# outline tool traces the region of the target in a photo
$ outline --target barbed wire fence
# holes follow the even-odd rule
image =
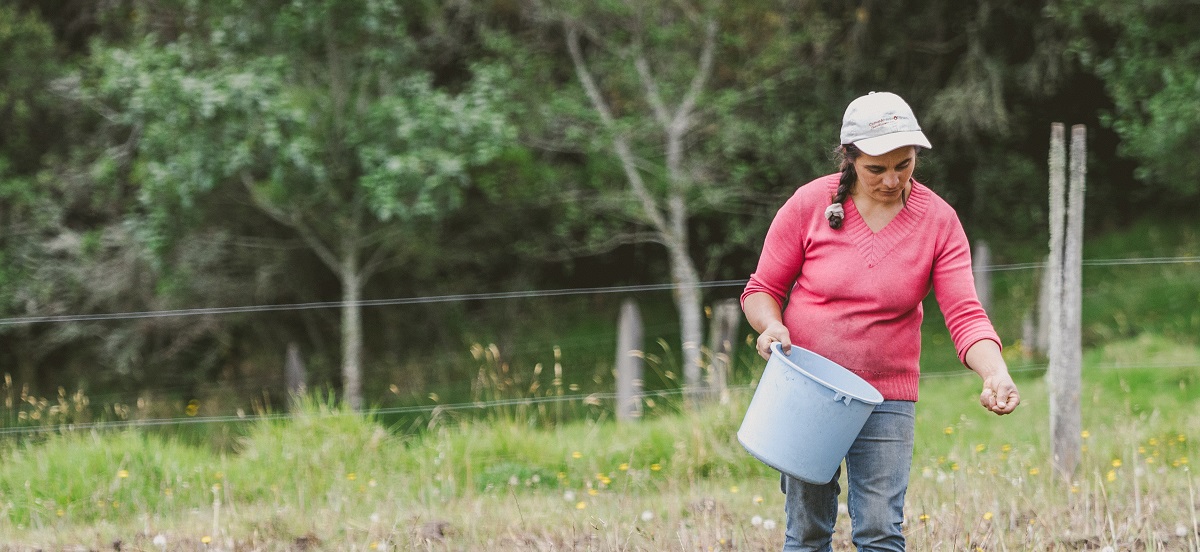
[[[12,317],[0,318],[0,326],[57,323],[134,320],[149,318],[272,312],[340,308],[350,303],[340,301],[237,306],[90,314]],[[196,416],[0,427],[0,436],[19,436],[68,431],[98,431],[153,427],[281,421],[298,416],[292,413],[272,413],[250,414],[239,413],[235,415]],[[413,305],[454,302],[636,293],[674,290],[675,284],[636,285],[532,290],[365,300],[357,301],[358,306],[371,307]],[[481,411],[512,406],[529,406],[560,403],[599,404],[617,399],[617,393],[592,393],[505,399],[370,409],[366,413],[377,416],[430,415],[440,412]],[[1083,260],[1083,266],[1120,266],[1200,263],[1200,256],[1161,257]],[[1161,369],[1200,368],[1199,363],[1173,362],[1128,364],[1114,363],[1095,365],[1096,369]],[[1019,263],[979,267],[980,272],[997,272],[1042,269],[1046,263]],[[744,287],[747,280],[718,280],[702,282],[697,286],[703,289]],[[963,377],[974,373],[966,369],[959,371],[921,374],[921,380]],[[642,397],[665,398],[682,394],[683,388],[642,391]],[[1045,371],[1046,364],[1029,364],[1011,368],[1012,374]],[[364,412],[332,410],[315,414],[319,417],[358,416]],[[745,393],[753,391],[754,385],[728,386],[730,393]]]

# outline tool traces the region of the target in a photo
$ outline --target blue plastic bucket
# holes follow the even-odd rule
[[[737,435],[739,442],[755,457],[767,465],[795,478],[815,484],[829,483],[875,406],[884,402],[881,393],[862,378],[820,355],[794,345],[788,355],[783,354],[780,343],[773,343],[772,352]]]

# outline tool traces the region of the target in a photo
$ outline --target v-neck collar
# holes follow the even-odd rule
[[[847,197],[844,203],[844,217],[842,231],[846,232],[852,242],[867,262],[869,269],[875,266],[882,260],[900,243],[914,231],[927,212],[931,198],[931,191],[913,179],[906,205],[895,217],[876,233],[871,230],[859,212],[851,197]],[[832,189],[836,194],[836,181]]]

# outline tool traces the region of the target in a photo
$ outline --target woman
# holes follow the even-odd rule
[[[915,403],[918,393],[922,299],[933,289],[961,361],[983,378],[980,405],[999,415],[1011,413],[1021,400],[1001,354],[1000,341],[977,298],[972,277],[969,242],[952,207],[912,177],[920,148],[931,148],[910,107],[895,93],[872,93],[852,101],[845,112],[841,132],[841,171],[802,185],[777,213],[767,234],[759,263],[742,296],[743,311],[758,333],[757,350],[768,359],[772,343],[779,342],[786,353],[795,344],[822,355],[858,374],[881,392],[885,401],[874,410],[846,457],[852,537],[859,550],[904,550],[903,506],[913,452]],[[837,474],[829,484],[815,485],[783,475],[787,520],[785,550],[830,551],[840,489]]]

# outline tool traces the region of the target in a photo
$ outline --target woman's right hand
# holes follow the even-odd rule
[[[761,357],[768,360],[771,354],[771,345],[776,342],[781,343],[782,351],[786,354],[790,354],[791,344],[789,330],[780,322],[773,322],[759,335],[756,345],[757,350]]]

